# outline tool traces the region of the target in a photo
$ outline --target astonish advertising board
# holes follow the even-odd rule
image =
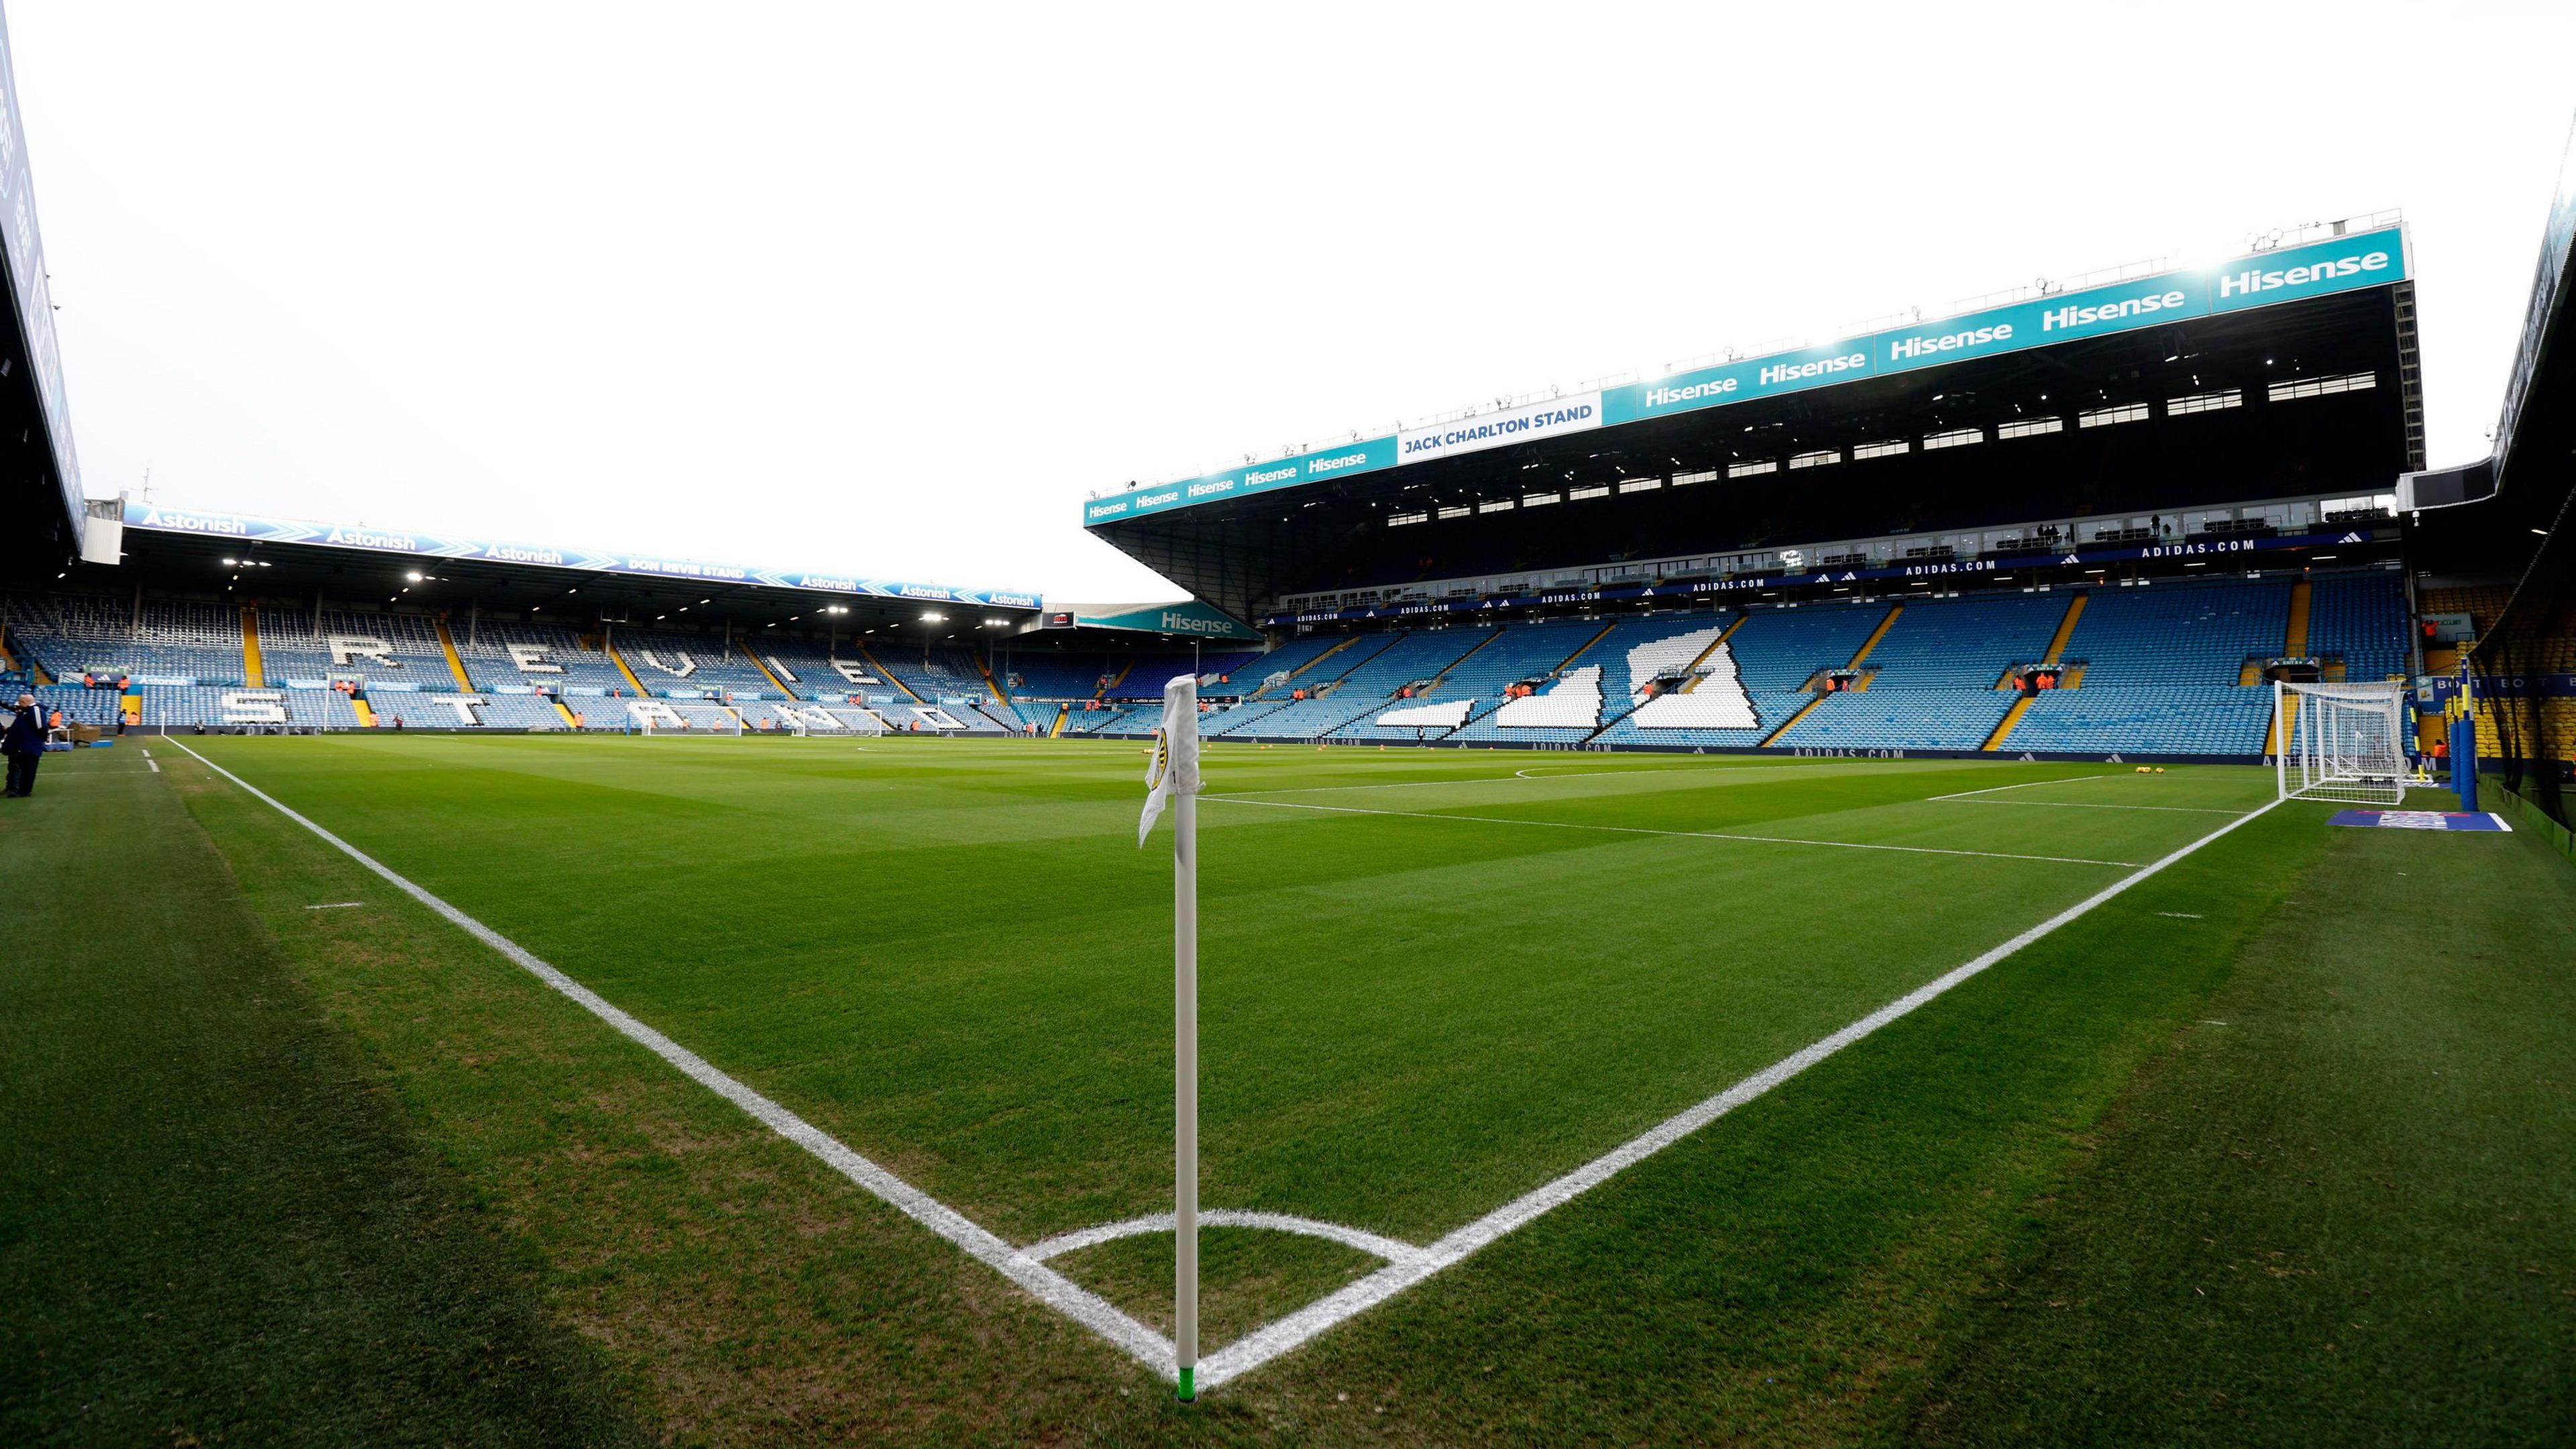
[[[352,548],[431,559],[456,559],[558,567],[644,577],[775,587],[993,608],[1037,609],[1041,596],[1029,591],[983,590],[865,578],[849,574],[781,570],[693,560],[549,546],[498,543],[390,529],[325,524],[233,513],[160,507],[127,500],[124,517],[126,527],[236,539],[246,543],[308,544]]]
[[[2410,276],[2402,227],[2389,227],[2245,256],[2207,269],[2175,271],[2031,300],[1764,357],[1739,360],[1623,387],[1401,432],[1395,437],[1354,444],[1345,452],[1366,455],[1336,471],[1362,473],[1597,427],[1616,425],[2187,320],[2394,283]],[[1324,475],[1299,468],[1313,454],[1228,474],[1128,492],[1086,503],[1085,525],[1181,508],[1251,489],[1232,482],[1247,473],[1264,475],[1263,487],[1285,487]]]

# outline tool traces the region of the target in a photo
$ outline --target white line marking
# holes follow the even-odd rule
[[[1987,799],[1970,799],[1952,796],[1927,797],[1927,801],[1944,801],[1985,805],[2054,808],[2076,808],[2183,813],[2204,813],[2230,815],[2239,813],[2232,809],[2219,807],[2180,807],[2083,802],[2052,802],[2021,800],[2003,801]]]
[[[161,768],[157,761],[152,760],[147,753],[145,759],[151,773],[161,773]]]
[[[1092,1331],[1166,1379],[1177,1380],[1176,1354],[1172,1342],[1100,1298],[728,1075],[529,952],[182,743],[178,746],[202,763],[524,969],[626,1036],[832,1167],[843,1176],[1015,1282],[1050,1307]]]
[[[1465,1258],[1929,1002],[2282,803],[2277,798],[2128,876],[1935,980],[1663,1122],[1639,1137],[1419,1249],[1387,1238],[1365,1251],[1395,1253],[1388,1266],[1202,1359],[1197,1379],[1211,1391]],[[1178,1377],[1171,1341],[1048,1268],[1037,1257],[1136,1231],[1160,1230],[1169,1218],[1144,1219],[1068,1234],[1021,1251],[841,1144],[619,1009],[556,969],[181,743],[188,754],[484,943],[850,1179],[1104,1338],[1169,1381]],[[1316,1231],[1356,1246],[1362,1231],[1272,1214],[1241,1213],[1242,1225]]]
[[[1414,1261],[1394,1263],[1206,1357],[1198,1367],[1199,1382],[1210,1390],[1299,1346],[1334,1325],[1394,1296],[1585,1192],[1933,1000],[2277,806],[2276,798],[2143,868],[1906,995],[1671,1118],[1629,1142],[1433,1242]]]
[[[1737,833],[1669,830],[1616,825],[1470,816],[1436,812],[1400,811],[1202,795],[1202,800],[1222,800],[1229,803],[1333,813],[1348,813],[1459,822],[1583,830],[1627,834],[1893,852],[2136,868],[2140,862],[1979,851],[1975,850],[1753,835]]]
[[[1199,1219],[1202,1225],[1266,1229],[1331,1240],[1391,1263],[1411,1262],[1424,1256],[1424,1248],[1361,1229],[1287,1214],[1220,1209],[1201,1211]],[[1065,1234],[1023,1248],[1024,1255],[1040,1261],[1069,1252],[1133,1236],[1176,1231],[1176,1214],[1166,1213],[1121,1221]]]
[[[347,902],[311,904],[303,908],[309,911],[362,907],[367,903],[362,901],[347,901]]]
[[[2195,920],[2204,919],[2203,915],[2196,913],[2189,913],[2169,911],[2157,912],[2161,916],[2174,918]]]
[[[1992,787],[1976,790],[1926,797],[1931,800],[1955,800],[2004,791],[2032,788],[2036,786],[2069,783],[2115,777],[2107,773],[2076,777],[2063,777]]]

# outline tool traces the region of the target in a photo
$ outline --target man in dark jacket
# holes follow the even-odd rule
[[[22,693],[16,702],[14,718],[0,739],[0,755],[5,755],[7,763],[5,797],[20,798],[30,795],[47,737],[43,714],[31,693]]]

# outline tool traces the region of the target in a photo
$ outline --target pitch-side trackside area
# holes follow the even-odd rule
[[[542,1262],[548,1302],[683,1437],[1013,1438],[1038,1431],[1336,1441],[1390,1433],[1473,1442],[1659,1437],[1817,1441],[1910,1432],[1947,1364],[1972,1365],[1986,1298],[2020,1260],[2033,1206],[2084,1169],[2077,1142],[2203,1014],[2333,851],[2421,851],[2427,879],[2527,844],[2511,837],[2358,842],[2255,769],[1868,761],[1211,748],[1201,809],[1202,1124],[1207,1405],[1198,1421],[1170,1420],[1171,1073],[1168,855],[1134,844],[1140,751],[1106,742],[352,738],[174,740],[49,774],[59,810],[160,793],[205,827],[256,917],[444,1157]]]

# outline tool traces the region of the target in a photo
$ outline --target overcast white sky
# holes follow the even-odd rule
[[[1177,592],[1079,527],[1083,496],[1465,404],[1853,321],[2177,250],[2226,252],[2269,227],[2403,207],[2415,245],[2433,463],[2484,453],[2576,92],[2576,4],[1889,5],[1092,7],[456,3],[428,6],[12,0],[7,9],[83,471],[92,496],[152,485],[157,502],[1106,599]]]

